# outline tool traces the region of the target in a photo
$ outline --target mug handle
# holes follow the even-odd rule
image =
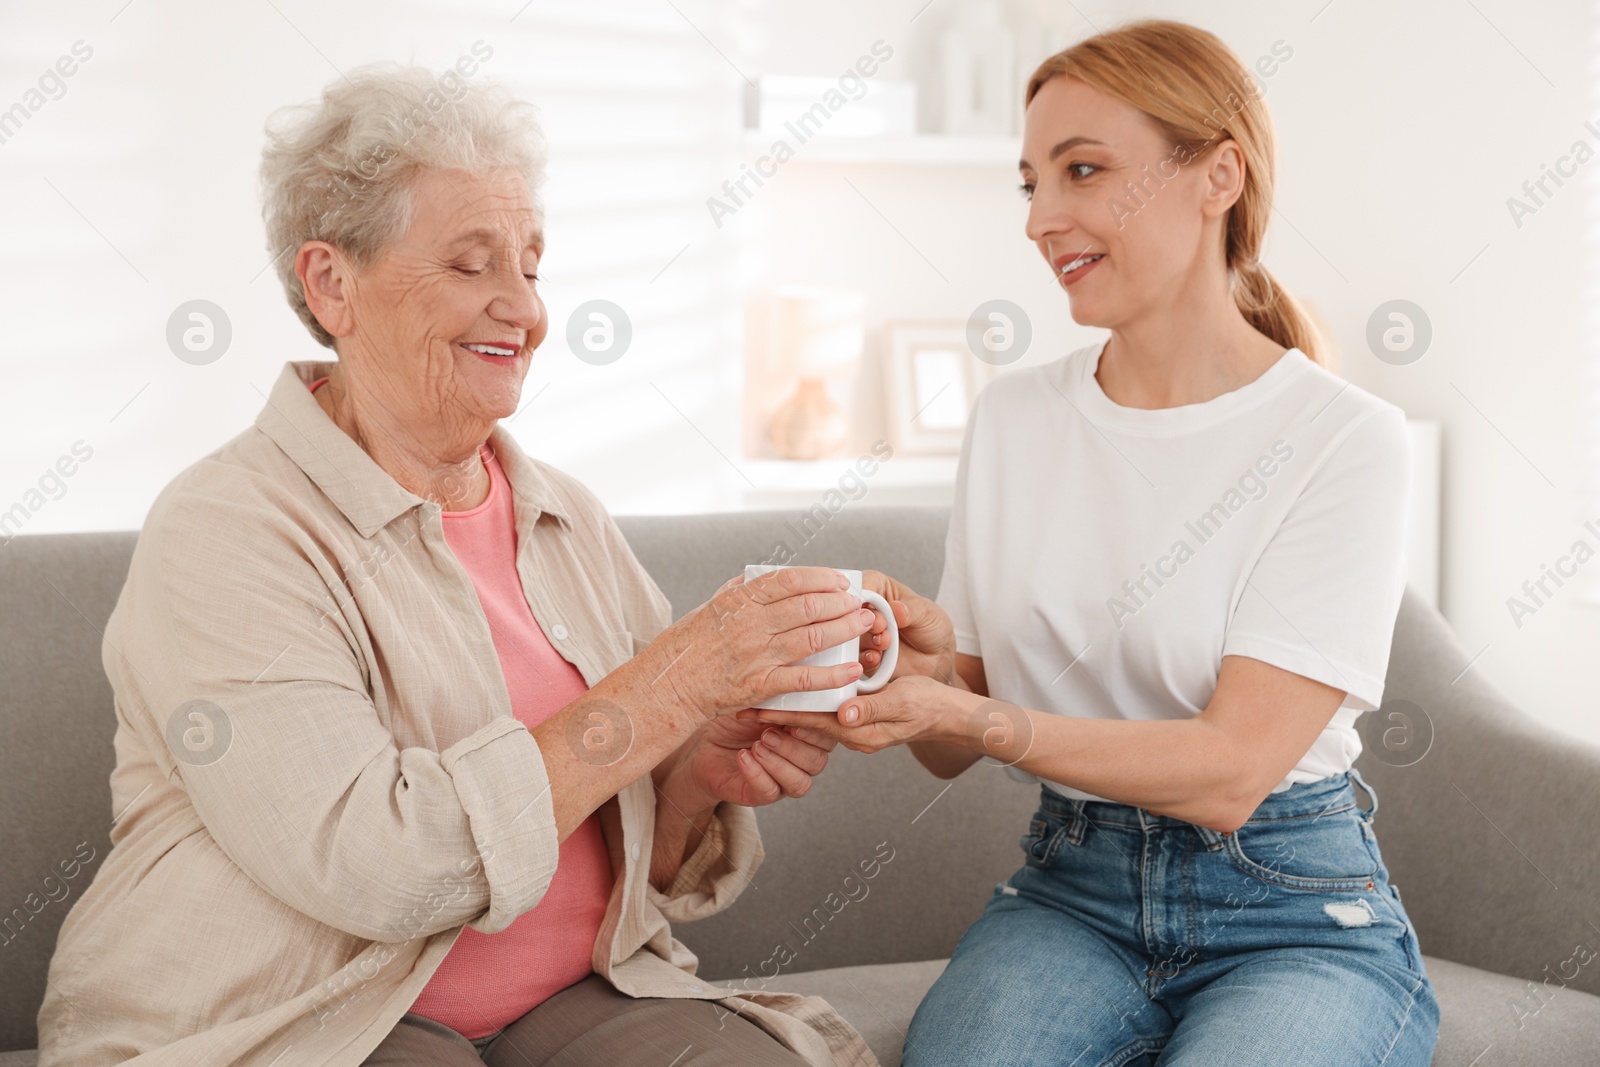
[[[863,675],[856,684],[858,693],[866,694],[878,691],[891,679],[897,662],[899,646],[898,627],[892,611],[886,599],[872,590],[862,590],[861,597],[864,602],[882,614],[885,618],[890,639],[890,646],[884,653],[879,665],[870,677]]]

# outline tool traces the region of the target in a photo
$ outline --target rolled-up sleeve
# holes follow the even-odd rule
[[[539,902],[556,870],[559,848],[551,791],[542,756],[532,735],[518,720],[499,716],[491,724],[440,753],[441,768],[453,781],[482,863],[489,908],[467,924],[482,933],[496,933]]]
[[[403,941],[466,923],[485,933],[497,932],[540,901],[556,869],[559,846],[546,770],[537,742],[520,722],[502,714],[440,751],[421,746],[401,747],[369,692],[362,641],[338,616],[313,610],[333,595],[312,530],[300,528],[278,510],[182,493],[158,504],[137,549],[125,592],[128,625],[108,637],[107,665],[120,702],[138,713],[155,756],[181,783],[211,837],[250,878],[287,905],[329,926],[374,941]]]

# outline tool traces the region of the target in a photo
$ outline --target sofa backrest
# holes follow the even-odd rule
[[[112,694],[101,664],[102,632],[124,582],[136,537],[132,532],[18,536],[0,547],[0,719],[5,740],[0,745],[0,994],[0,1050],[35,1047],[35,1021],[58,928],[109,849],[112,818],[109,779],[114,763]]]
[[[1374,825],[1385,857],[1426,954],[1537,982],[1542,992],[1528,991],[1523,1010],[1533,1010],[1562,986],[1600,995],[1600,964],[1594,957],[1600,942],[1600,747],[1553,730],[1515,706],[1484,677],[1482,648],[1475,656],[1460,645],[1442,615],[1409,592],[1397,618],[1382,708],[1361,717],[1364,751],[1356,766],[1378,794],[1380,806]],[[1495,654],[1515,654],[1503,645]]]
[[[1438,614],[1408,594],[1397,624],[1388,682],[1393,703],[1363,719],[1369,748],[1358,766],[1380,794],[1379,834],[1386,860],[1429,954],[1532,978],[1566,960],[1594,914],[1600,864],[1592,829],[1600,825],[1600,753],[1557,737],[1512,707],[1480,678]],[[767,860],[741,898],[724,913],[680,929],[708,977],[757,980],[774,972],[947,956],[997,883],[1018,866],[1017,846],[1037,793],[983,763],[951,782],[937,781],[902,748],[867,757],[839,748],[809,797],[761,809]],[[58,927],[109,848],[113,709],[101,662],[101,632],[123,584],[135,533],[20,536],[0,547],[0,718],[7,728],[0,757],[0,1050],[33,1047],[35,1019]],[[836,514],[773,512],[618,519],[632,546],[681,616],[748,563],[775,560],[883,570],[932,596],[941,575],[947,509],[845,507]],[[1431,723],[1432,745],[1421,761],[1380,742],[1395,710]],[[1589,966],[1566,984],[1600,993],[1600,968]],[[1574,807],[1575,823],[1542,818],[1540,812]],[[1562,835],[1573,824],[1591,828],[1587,846]]]

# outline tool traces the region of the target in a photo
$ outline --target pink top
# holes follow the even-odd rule
[[[540,903],[492,936],[465,927],[410,1009],[474,1039],[493,1034],[554,994],[592,974],[592,955],[613,885],[612,867],[597,814],[591,814],[561,845],[557,871]],[[510,482],[490,448],[481,451],[492,482],[487,500],[470,510],[441,513],[446,541],[472,580],[489,625],[516,718],[531,730],[588,689],[579,671],[553,648],[531,611],[516,569],[516,539]]]

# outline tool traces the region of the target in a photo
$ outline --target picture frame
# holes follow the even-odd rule
[[[993,377],[994,367],[977,359],[968,348],[965,322],[958,320],[887,322],[883,328],[882,349],[885,399],[890,440],[898,455],[951,455],[959,453],[970,409],[980,389]]]

